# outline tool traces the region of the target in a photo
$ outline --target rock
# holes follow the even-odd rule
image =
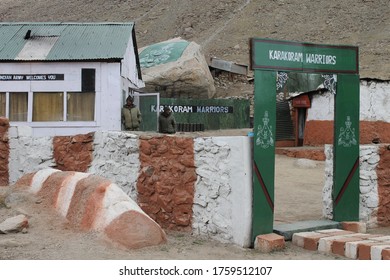
[[[214,81],[205,58],[201,51],[201,47],[194,42],[190,42],[179,38],[175,38],[164,42],[144,47],[139,50],[142,73],[143,80],[147,91],[154,92],[160,92],[161,97],[167,98],[186,97],[192,97],[208,99],[214,96],[215,91]]]
[[[14,217],[6,219],[5,221],[0,224],[0,233],[6,234],[7,233],[19,232],[28,227],[28,220],[26,216],[24,215],[19,215]]]

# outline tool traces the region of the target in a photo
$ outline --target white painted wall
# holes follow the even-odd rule
[[[134,87],[138,88],[142,88],[146,86],[145,85],[144,83],[141,79],[139,79],[143,77],[138,77],[138,71],[136,65],[137,65],[136,60],[135,52],[134,48],[134,44],[132,36],[130,36],[125,55],[121,65],[121,76],[125,79],[124,83],[128,84],[127,85],[127,86],[123,88],[127,89],[129,87],[134,88]]]
[[[137,201],[137,196],[136,185],[140,169],[138,136],[128,133],[111,131],[113,132],[100,131],[95,133],[94,141],[93,162],[89,168],[88,172],[108,178],[117,184],[127,194],[135,201]]]
[[[195,195],[193,209],[193,231],[196,233],[211,236],[221,241],[225,241],[231,242],[243,247],[249,247],[251,243],[252,203],[252,181],[250,143],[249,137],[211,137],[209,138],[196,138],[194,144],[196,172],[198,176],[195,188]]]
[[[367,121],[379,121],[390,122],[390,112],[389,108],[390,104],[390,82],[382,82],[361,80],[360,85],[360,120]],[[327,92],[326,93],[313,95],[312,103],[312,107],[308,110],[307,121],[316,120],[334,120],[334,97],[331,93]]]

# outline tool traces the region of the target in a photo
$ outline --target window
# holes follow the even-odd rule
[[[62,92],[33,92],[33,112],[32,121],[36,122],[39,121],[63,121],[63,117],[64,107],[63,97],[64,93]]]
[[[96,77],[96,69],[80,69],[81,89],[73,92],[63,91],[55,91],[45,92],[41,91],[31,92],[0,92],[0,116],[8,117],[10,121],[17,122],[91,122],[95,121]],[[76,125],[84,125],[82,124],[73,124]]]
[[[26,92],[11,92],[9,96],[9,120],[12,121],[27,121],[28,107],[28,93]]]
[[[4,92],[0,92],[0,117],[5,117],[6,115],[6,94]]]
[[[82,69],[81,75],[82,83],[82,92],[88,92],[95,91],[95,69]]]
[[[67,121],[94,121],[95,96],[95,92],[67,92]]]

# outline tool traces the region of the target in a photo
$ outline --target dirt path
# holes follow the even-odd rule
[[[325,165],[323,161],[316,161],[304,159],[298,159],[280,155],[276,155],[275,162],[275,223],[286,223],[307,220],[318,220],[322,218],[322,189],[324,185],[324,171]]]

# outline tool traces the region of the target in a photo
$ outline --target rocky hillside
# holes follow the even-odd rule
[[[249,64],[249,38],[258,37],[328,44],[359,45],[360,59],[360,78],[368,78],[390,80],[390,0],[221,0],[217,1],[203,0],[113,0],[109,1],[99,0],[71,0],[67,1],[53,0],[49,1],[37,0],[0,0],[0,21],[75,21],[79,22],[132,21],[136,23],[137,38],[139,47],[176,37],[181,37],[201,44],[207,59],[212,56],[244,64]]]

